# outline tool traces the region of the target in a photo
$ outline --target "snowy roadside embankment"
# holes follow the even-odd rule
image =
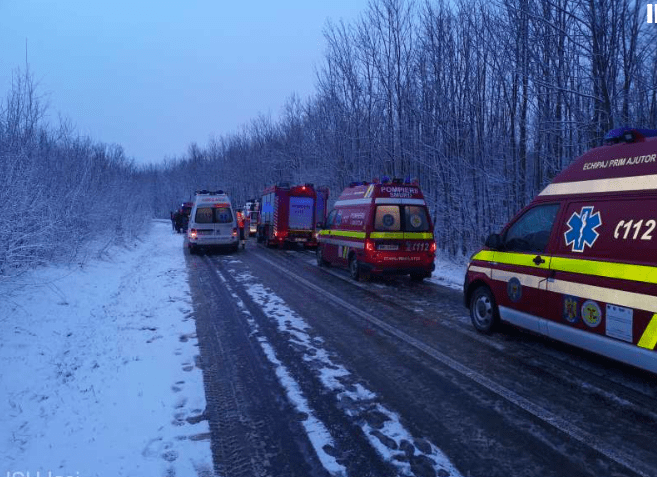
[[[198,351],[181,236],[172,234],[169,221],[154,221],[150,231],[135,248],[114,250],[110,259],[93,261],[81,268],[46,268],[34,272],[27,277],[31,283],[9,297],[0,287],[0,321],[0,475],[49,475],[82,477],[131,476],[213,476],[208,424],[204,419],[205,402],[202,371],[194,366]]]
[[[450,257],[446,254],[438,252],[434,262],[436,267],[428,281],[440,285],[459,290],[462,290],[465,276],[469,261],[465,256],[457,259]]]

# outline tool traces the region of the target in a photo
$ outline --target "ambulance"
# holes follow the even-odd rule
[[[189,220],[187,236],[188,249],[191,254],[196,253],[200,248],[221,247],[237,251],[239,247],[239,238],[236,217],[229,196],[222,190],[213,191],[201,190],[196,192],[194,204],[192,208]]]
[[[563,171],[498,234],[489,235],[484,248],[472,257],[465,277],[464,297],[474,328],[488,334],[500,320],[531,331],[652,372],[657,373],[657,200],[657,131],[622,128],[610,131],[605,137],[605,144],[584,154]]]
[[[435,267],[434,261],[436,248],[433,233],[433,227],[423,195],[418,184],[398,179],[390,180],[384,177],[380,182],[353,182],[342,192],[328,216],[324,229],[318,232],[317,265],[332,264],[348,268],[352,277],[357,281],[362,275],[377,274],[409,274],[413,280],[421,280],[430,276]]]

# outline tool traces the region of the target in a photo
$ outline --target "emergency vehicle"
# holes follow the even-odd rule
[[[246,226],[249,232],[249,236],[255,236],[257,232],[259,216],[260,204],[259,200],[252,199],[254,200],[247,201],[245,206],[246,218]]]
[[[234,211],[229,197],[221,190],[214,191],[202,190],[196,192],[195,201],[190,215],[187,235],[189,253],[194,254],[199,248],[218,247],[230,247],[233,251],[237,251],[239,246],[238,228]]]
[[[657,131],[620,128],[609,132],[605,137],[605,145],[587,152],[562,172],[498,234],[489,235],[484,249],[472,256],[465,278],[464,297],[474,328],[487,334],[501,320],[566,343],[657,373],[657,203]]]
[[[313,185],[309,184],[290,186],[287,182],[279,185],[270,187],[264,190],[262,194],[260,216],[258,225],[257,238],[259,242],[264,242],[266,246],[276,245],[281,246],[286,243],[298,243],[308,246],[316,246],[315,229],[316,225],[315,216],[315,207],[317,195]]]
[[[420,280],[430,276],[435,267],[434,261],[436,248],[433,233],[433,226],[419,184],[397,179],[383,178],[380,183],[354,182],[344,190],[334,205],[334,209],[330,212],[324,229],[319,232],[319,244],[316,252],[318,265],[333,264],[348,267],[352,277],[357,281],[363,272],[374,274],[410,274],[413,279]]]

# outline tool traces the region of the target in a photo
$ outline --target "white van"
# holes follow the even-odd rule
[[[222,190],[212,191],[202,190],[196,192],[195,201],[189,219],[187,235],[189,253],[194,254],[199,248],[220,247],[230,247],[233,251],[237,251],[239,246],[239,239],[236,218],[230,199]]]

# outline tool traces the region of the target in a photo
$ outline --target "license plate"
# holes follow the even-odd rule
[[[383,244],[378,246],[378,250],[397,250],[399,249],[399,245],[395,244]]]
[[[295,238],[294,241],[299,242],[305,242],[308,240],[305,238]]]

